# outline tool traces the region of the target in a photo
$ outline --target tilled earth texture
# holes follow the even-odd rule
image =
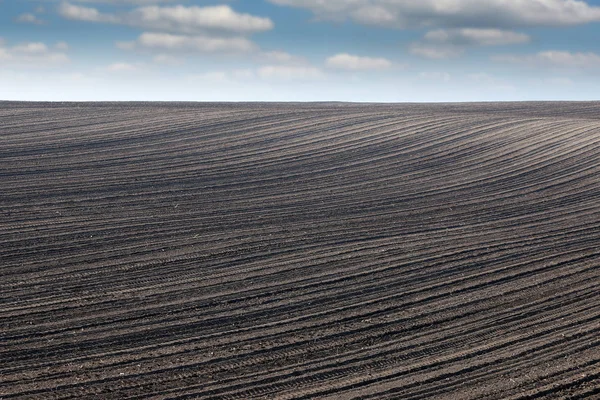
[[[600,397],[600,103],[523,103],[370,105],[366,104],[22,103],[0,102],[0,399],[560,399]]]

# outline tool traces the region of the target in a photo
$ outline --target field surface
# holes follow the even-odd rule
[[[600,103],[539,103],[404,105],[316,104],[21,103],[0,103],[0,399],[13,399],[491,399],[576,398],[600,396]]]

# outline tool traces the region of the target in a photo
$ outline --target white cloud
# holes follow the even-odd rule
[[[243,37],[223,37],[195,36],[177,35],[165,33],[155,33],[147,32],[140,35],[136,41],[132,42],[117,42],[117,47],[124,50],[141,49],[188,53],[192,52],[209,53],[232,53],[249,52],[255,50],[257,47],[253,42]]]
[[[393,28],[426,27],[438,26],[445,27],[493,27],[497,28],[535,26],[566,26],[600,21],[600,7],[594,6],[580,0],[424,0],[417,1],[409,0],[268,0],[275,4],[310,9],[317,18],[325,20],[345,20],[349,19],[362,24]]]
[[[62,51],[52,51],[46,44],[39,42],[25,42],[12,47],[7,47],[4,41],[0,39],[0,65],[10,65],[22,67],[43,68],[68,63],[70,58]]]
[[[522,44],[530,41],[530,37],[524,34],[507,30],[493,29],[467,28],[453,28],[451,29],[440,29],[427,32],[421,41],[412,44],[410,47],[410,53],[423,57],[433,59],[442,59],[456,57],[464,53],[469,46],[493,46]]]
[[[277,65],[269,65],[258,68],[257,74],[261,79],[286,80],[312,80],[324,78],[324,73],[318,68],[310,66],[299,66]]]
[[[121,14],[113,14],[103,13],[94,8],[76,5],[64,1],[59,8],[60,15],[67,19],[94,22],[119,24],[151,30],[190,34],[204,34],[208,32],[225,32],[241,34],[248,34],[270,30],[274,26],[272,21],[268,18],[254,16],[247,14],[238,13],[226,5],[203,7],[193,6],[187,7],[180,5],[170,7],[150,6],[137,8],[129,12]]]
[[[496,29],[458,28],[460,29],[441,29],[427,32],[423,39],[429,42],[442,43],[449,43],[454,45],[477,46],[495,46],[528,43],[530,39],[529,35],[511,31]]]
[[[70,0],[74,2],[85,3],[100,3],[118,5],[150,5],[162,3],[173,3],[179,0]]]
[[[600,67],[600,55],[596,53],[588,52],[548,51],[543,51],[535,54],[525,55],[500,55],[491,57],[493,61],[521,64],[536,67],[545,67],[576,68],[596,68]]]
[[[350,12],[350,18],[361,24],[368,25],[372,25],[393,26],[396,22],[396,15],[389,9],[385,7],[376,5],[367,5]]]
[[[28,42],[14,46],[12,50],[17,53],[38,54],[44,54],[48,52],[48,47],[44,43],[38,42]]]
[[[86,7],[75,5],[66,2],[62,2],[58,10],[61,16],[67,19],[91,22],[116,23],[118,22],[118,18],[114,15],[102,13],[94,8]]]
[[[167,54],[159,54],[153,57],[153,62],[156,64],[160,64],[174,66],[178,66],[184,64],[184,60],[182,58]]]
[[[18,22],[23,23],[29,23],[39,25],[43,24],[45,22],[42,20],[37,18],[34,14],[29,13],[25,13],[20,15],[16,18],[17,23]]]
[[[59,7],[59,14],[66,19],[83,21],[90,22],[116,23],[120,20],[114,15],[102,13],[94,8],[86,7],[75,5],[65,2],[63,2]]]
[[[121,62],[117,62],[110,65],[105,68],[109,72],[114,72],[118,73],[127,72],[134,72],[138,71],[139,67],[133,64]]]
[[[409,49],[410,53],[422,57],[436,60],[456,57],[461,55],[464,53],[465,49],[462,47],[451,45],[428,44],[426,43],[413,43]]]
[[[206,7],[185,7],[180,5],[173,7],[144,7],[133,11],[130,15],[132,24],[149,28],[170,31],[191,33],[200,32],[207,30],[226,31],[240,33],[250,33],[266,31],[274,28],[271,19],[253,16],[248,14],[239,14],[226,5]]]
[[[293,64],[297,65],[301,64],[305,64],[308,62],[302,57],[296,56],[283,51],[266,51],[259,54],[260,61],[268,63],[289,64]]]
[[[390,68],[393,64],[390,60],[383,58],[362,57],[345,53],[341,53],[327,58],[326,62],[326,66],[333,69],[351,70],[355,71],[360,70],[381,70]]]

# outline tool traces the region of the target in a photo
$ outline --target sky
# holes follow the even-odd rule
[[[85,101],[124,100],[157,101],[342,101],[365,102],[441,102],[555,100],[600,100],[600,0],[153,0],[0,0],[0,100]]]

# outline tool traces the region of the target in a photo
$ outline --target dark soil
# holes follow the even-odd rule
[[[600,103],[538,103],[406,105],[326,104],[4,103],[0,105],[0,399],[264,399],[490,399],[575,398],[600,396]]]

